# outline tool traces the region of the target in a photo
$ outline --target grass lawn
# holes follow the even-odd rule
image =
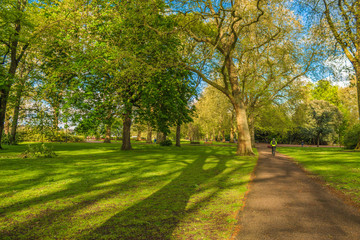
[[[134,145],[134,151],[122,152],[117,144],[78,143],[76,144],[52,144],[58,156],[54,158],[22,159],[18,155],[25,149],[25,145],[13,146],[4,146],[5,150],[0,151],[0,239],[153,239],[228,239],[236,221],[236,213],[241,207],[244,194],[257,158],[235,156],[235,147],[202,146],[162,147],[155,145]]]
[[[282,153],[292,157],[306,169],[309,171],[318,175],[332,187],[343,192],[351,198],[356,204],[360,204],[360,152],[350,151],[339,148],[320,148],[306,147],[302,148],[296,147],[279,147],[277,150]]]

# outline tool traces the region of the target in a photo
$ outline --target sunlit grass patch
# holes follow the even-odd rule
[[[94,143],[79,143],[77,144],[52,144],[58,156],[54,158],[22,159],[18,157],[26,146],[7,146],[0,159],[0,239],[158,239],[222,239],[230,236],[235,220],[235,212],[240,209],[251,173],[256,163],[256,157],[236,157],[234,147],[199,146],[167,147],[163,148],[156,145],[134,145],[134,151],[125,152],[119,151],[119,146]]]
[[[331,186],[341,191],[350,197],[354,202],[360,203],[360,160],[360,152],[356,151],[349,151],[339,148],[292,148],[284,147],[278,149],[278,151],[292,157],[304,167],[311,172],[317,174]]]

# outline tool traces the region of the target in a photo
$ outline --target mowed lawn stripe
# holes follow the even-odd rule
[[[235,156],[236,149],[232,147],[203,146],[161,147],[154,145],[134,145],[134,151],[122,152],[117,144],[77,143],[75,144],[52,144],[58,156],[54,158],[23,159],[19,157],[25,146],[6,146],[7,149],[1,152],[0,167],[0,239],[7,239],[129,239],[222,239],[230,236],[236,219],[234,214],[241,206],[243,197],[257,158]]]

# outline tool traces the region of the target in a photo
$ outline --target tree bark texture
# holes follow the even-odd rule
[[[152,128],[149,124],[147,132],[147,141],[145,142],[149,143],[152,143]]]
[[[233,127],[231,127],[230,134],[230,141],[228,142],[233,143],[234,143],[234,131]]]
[[[4,130],[4,134],[6,135],[10,134],[10,121],[9,117],[10,118],[9,114],[6,114],[5,117]]]
[[[123,132],[122,143],[121,150],[130,150],[132,149],[131,144],[130,138],[131,130],[131,109],[130,111],[126,111],[128,112],[124,114],[123,119]]]
[[[247,116],[245,106],[242,104],[237,104],[233,107],[235,108],[237,125],[238,129],[238,139],[237,154],[242,156],[249,155],[254,155],[251,144],[251,140],[250,133],[247,120]]]
[[[16,142],[16,136],[18,124],[19,114],[20,110],[21,100],[23,90],[23,86],[19,86],[16,93],[16,100],[14,108],[13,118],[11,132],[11,136],[10,140],[11,144],[15,144]]]
[[[176,144],[175,146],[179,147],[181,146],[180,142],[181,134],[181,125],[179,124],[177,124],[176,131]]]
[[[4,127],[4,123],[6,112],[7,103],[8,99],[10,86],[7,86],[3,89],[1,89],[0,94],[0,149],[2,149],[1,143]]]

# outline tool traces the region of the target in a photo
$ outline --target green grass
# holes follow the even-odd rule
[[[134,145],[134,150],[126,152],[119,151],[119,146],[114,144],[78,143],[76,144],[52,144],[59,157],[54,158],[20,159],[19,154],[25,149],[25,145],[13,146],[3,146],[7,149],[0,152],[0,239],[224,239],[229,237],[235,222],[236,213],[241,207],[244,194],[252,171],[256,163],[256,158],[234,156],[235,147],[202,146],[162,147],[155,145]]]
[[[360,204],[360,151],[349,151],[339,148],[308,148],[282,147],[277,149],[280,152],[292,157],[307,170],[318,175],[332,187],[343,192],[351,198],[355,203]]]

